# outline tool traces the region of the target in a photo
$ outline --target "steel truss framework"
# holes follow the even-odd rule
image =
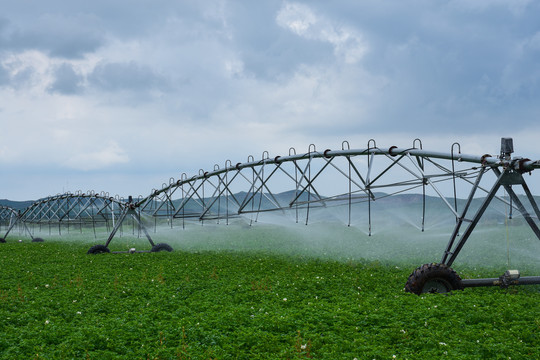
[[[371,204],[384,197],[409,191],[421,191],[424,199],[421,229],[424,231],[426,190],[436,193],[456,219],[456,224],[440,263],[451,266],[491,201],[497,199],[506,203],[513,209],[521,213],[535,234],[540,240],[540,231],[534,220],[513,190],[514,185],[522,187],[536,217],[540,219],[540,211],[522,175],[540,168],[540,160],[535,161],[519,157],[512,158],[513,146],[511,139],[502,138],[500,155],[463,155],[458,143],[453,144],[449,153],[423,150],[421,140],[416,139],[411,148],[379,148],[373,139],[363,149],[351,149],[348,142],[343,142],[340,150],[317,151],[314,145],[310,145],[307,153],[297,154],[294,148],[290,149],[288,155],[271,157],[266,151],[258,161],[251,155],[246,162],[233,164],[228,159],[222,169],[217,165],[210,171],[201,170],[194,176],[181,175],[179,180],[172,178],[159,189],[154,189],[147,197],[131,198],[110,197],[105,193],[68,193],[41,199],[20,213],[0,207],[0,222],[9,224],[4,239],[18,221],[26,224],[58,226],[69,224],[78,227],[104,225],[112,229],[104,247],[109,245],[125,219],[132,218],[142,230],[152,246],[156,246],[141,219],[141,215],[153,218],[155,224],[163,218],[172,226],[180,220],[183,227],[189,219],[223,221],[228,224],[230,218],[244,215],[256,222],[260,213],[273,211],[294,212],[297,221],[309,222],[311,208],[339,205],[347,208],[347,224],[355,216],[367,216],[369,234],[371,235],[372,218]],[[471,189],[466,204],[461,210],[457,207],[456,183],[465,184]],[[482,205],[472,217],[469,213],[471,202],[479,191],[486,195]],[[483,185],[483,176],[488,172],[494,173],[496,180],[490,187]],[[353,204],[367,203],[367,214],[355,214]],[[501,186],[509,194],[510,202],[496,195]],[[464,222],[469,225],[456,242],[456,239]],[[453,196],[444,196],[448,189],[453,190]]]
[[[16,225],[22,226],[25,231],[29,234],[32,239],[34,239],[32,234],[24,222],[20,222],[20,212],[8,206],[0,206],[0,227],[5,226],[7,230],[6,234],[10,232]],[[5,242],[5,238],[0,238],[0,242]]]
[[[125,207],[125,200],[119,197],[110,197],[105,193],[98,194],[93,192],[84,193],[83,192],[61,194],[44,198],[37,201],[23,211],[17,211],[11,208],[3,207],[6,210],[0,211],[0,224],[5,225],[7,229],[4,239],[17,224],[22,224],[30,236],[33,238],[33,232],[27,227],[38,225],[42,231],[42,227],[48,227],[50,233],[52,227],[57,227],[59,235],[61,234],[63,226],[68,228],[68,232],[70,227],[82,229],[84,227],[92,226],[95,232],[96,226],[105,225],[109,228],[111,223],[114,225],[116,219],[122,212]]]

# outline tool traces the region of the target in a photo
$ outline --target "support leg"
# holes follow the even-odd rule
[[[139,228],[141,228],[145,234],[146,237],[152,246],[156,246],[155,245],[146,228],[142,223],[139,218],[137,214],[133,212],[131,215],[134,220],[139,226]]]
[[[461,226],[465,220],[465,217],[471,204],[479,184],[481,180],[484,173],[483,168],[478,175],[476,180],[471,191],[466,204],[463,209],[462,213],[457,222],[448,244],[442,258],[441,263],[445,264],[448,256],[452,254],[451,250],[457,236],[458,236]]]
[[[450,267],[463,247],[482,216],[494,197],[501,185],[502,180],[503,180],[507,173],[505,172],[500,175],[485,199],[481,206],[477,211],[474,217],[469,224],[467,228],[456,245],[453,251],[451,251],[451,247],[457,233],[459,231],[459,227],[464,220],[464,218],[458,219],[458,222],[452,235],[453,237],[450,242],[448,247],[443,257],[442,263]],[[470,196],[469,201],[472,201],[472,196]],[[449,254],[450,258],[447,258]]]

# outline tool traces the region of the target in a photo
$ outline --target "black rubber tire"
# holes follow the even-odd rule
[[[169,245],[165,243],[160,243],[155,245],[154,245],[151,250],[151,252],[156,252],[165,251],[172,252],[173,250],[173,248]]]
[[[33,238],[32,241],[33,242],[44,242],[44,239],[39,237],[35,237],[37,238]]]
[[[6,240],[4,238],[0,238],[0,243],[6,243]]]
[[[425,293],[447,293],[453,290],[463,290],[464,287],[461,279],[456,272],[445,264],[433,263],[425,264],[415,269],[409,277],[405,286],[405,291],[419,295]]]
[[[100,244],[92,246],[88,251],[87,254],[95,254],[110,253],[110,249],[104,245]]]

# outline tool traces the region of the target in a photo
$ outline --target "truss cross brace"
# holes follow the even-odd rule
[[[509,168],[504,169],[502,173],[498,168],[491,168],[498,177],[498,178],[474,216],[471,220],[467,220],[465,217],[479,184],[481,178],[484,171],[480,172],[472,189],[464,209],[456,224],[446,249],[442,258],[441,263],[451,266],[468,239],[497,192],[501,186],[503,186],[518,209],[539,240],[540,240],[540,230],[512,188],[512,185],[521,185],[538,218],[540,219],[540,211],[521,173]],[[469,225],[465,231],[461,236],[460,241],[456,243],[453,252],[452,249],[460,228],[464,221],[469,221]]]
[[[128,215],[130,215],[133,219],[143,231],[151,246],[156,246],[149,234],[145,226],[140,220],[139,216],[135,210],[129,206],[126,207],[117,221],[115,226],[109,236],[106,242],[105,246],[108,247],[108,246],[121,226]]]
[[[14,214],[13,213],[14,221],[11,222],[4,236],[4,239],[6,239],[8,235],[15,226],[20,221],[22,224],[24,228],[32,240],[34,239],[34,238],[31,232],[25,222],[21,220],[21,215],[19,214]]]

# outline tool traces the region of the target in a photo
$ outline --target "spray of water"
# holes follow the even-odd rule
[[[456,219],[442,204],[430,204],[425,221],[425,231],[421,232],[422,212],[418,202],[390,202],[371,203],[371,236],[369,236],[369,223],[366,203],[356,204],[351,208],[351,217],[347,206],[311,207],[308,220],[306,209],[294,210],[261,213],[255,218],[250,215],[233,217],[227,221],[214,219],[204,221],[175,219],[171,222],[166,218],[157,219],[143,214],[142,220],[155,243],[169,243],[176,251],[228,251],[265,252],[286,255],[342,260],[367,261],[419,265],[423,263],[440,261]],[[486,267],[506,267],[509,257],[513,267],[540,270],[540,243],[520,216],[515,216],[508,224],[511,236],[508,249],[503,215],[497,206],[493,211],[487,213],[473,233],[456,261],[455,266],[466,265]],[[90,226],[81,228],[74,224],[69,229],[64,226],[60,238],[56,228],[31,226],[34,236],[86,243],[91,244],[104,244],[111,231],[103,226],[94,229]],[[128,220],[110,244],[111,250],[147,249],[151,248],[142,231],[132,222]]]

